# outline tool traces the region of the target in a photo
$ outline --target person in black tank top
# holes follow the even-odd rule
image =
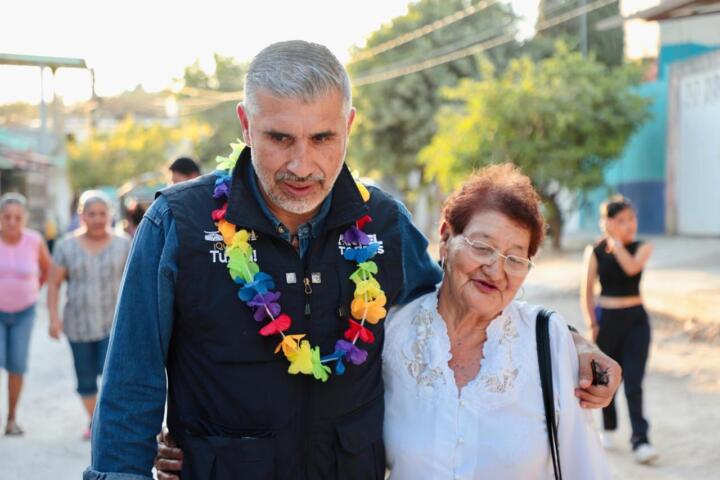
[[[631,442],[636,460],[645,464],[653,461],[659,456],[648,440],[649,425],[643,414],[643,391],[642,386],[649,350],[651,334],[648,316],[644,308],[639,288],[643,270],[652,252],[652,246],[635,238],[637,230],[637,217],[631,202],[620,196],[612,198],[601,206],[601,227],[604,233],[603,238],[595,244],[587,247],[585,257],[585,274],[581,292],[581,305],[593,337],[600,349],[619,362],[623,369],[623,378],[632,428]],[[604,435],[603,439],[607,448],[613,448],[613,433],[617,428],[617,415],[614,401],[603,410]],[[600,283],[600,295],[595,299],[595,284]]]

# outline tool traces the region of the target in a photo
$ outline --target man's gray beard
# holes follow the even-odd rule
[[[287,212],[300,215],[310,212],[319,206],[327,195],[324,195],[316,201],[314,199],[300,200],[292,200],[285,197],[282,193],[274,191],[272,188],[266,188],[263,186],[270,200],[278,207]]]
[[[275,188],[278,182],[274,177],[271,183],[261,170],[254,164],[256,174],[259,180],[260,186],[274,205],[287,212],[300,215],[308,213],[315,209],[322,203],[329,193],[330,190],[324,192],[324,186],[327,185],[327,177],[323,183],[318,181],[322,194],[317,199],[313,198],[312,199],[294,200],[287,198],[282,192]],[[340,172],[339,168],[337,174],[333,179],[330,185],[334,185]]]
[[[319,182],[322,194],[318,199],[292,200],[285,197],[279,189],[275,190],[275,185],[280,181],[274,176],[270,182],[256,162],[255,156],[251,158],[253,166],[261,187],[268,197],[276,206],[285,211],[294,214],[300,215],[308,213],[315,209],[327,198],[342,170],[345,162],[341,162],[337,170],[332,178],[325,178],[323,182]],[[329,185],[328,191],[323,192],[325,185]]]

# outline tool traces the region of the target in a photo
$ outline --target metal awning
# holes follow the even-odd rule
[[[25,55],[5,53],[0,53],[0,64],[11,65],[29,66],[44,67],[48,67],[54,70],[61,68],[77,68],[86,69],[87,67],[85,60],[80,58]]]
[[[720,0],[666,0],[658,5],[645,10],[640,11],[626,17],[618,16],[609,17],[600,21],[595,24],[595,29],[599,31],[603,31],[621,27],[626,20],[635,19],[639,19],[647,21],[660,21],[684,18],[702,15],[720,13]]]
[[[11,149],[6,147],[0,146],[0,169],[16,169],[28,171],[46,171],[51,165],[50,159],[45,155],[40,154],[30,151],[20,151]]]

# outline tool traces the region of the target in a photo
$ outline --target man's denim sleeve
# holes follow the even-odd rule
[[[402,251],[403,288],[396,302],[401,305],[409,302],[424,294],[433,291],[442,278],[442,273],[437,262],[432,259],[428,251],[428,240],[415,226],[412,222],[411,214],[401,202],[397,201],[400,211],[399,220]]]
[[[173,296],[177,267],[178,242],[173,218],[166,200],[161,196],[148,210],[136,233],[120,290],[103,377],[102,387],[92,423],[92,465],[84,472],[84,480],[143,480],[152,478],[151,470],[156,450],[155,436],[160,430],[163,418],[166,395],[166,378],[165,367],[173,320]]]

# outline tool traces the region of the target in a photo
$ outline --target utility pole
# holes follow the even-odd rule
[[[588,45],[587,22],[587,12],[584,10],[586,6],[586,0],[580,0],[580,5],[583,9],[582,13],[580,16],[580,33],[581,51],[583,58],[587,58],[588,50]]]
[[[40,113],[40,121],[39,150],[41,154],[46,154],[45,148],[47,141],[46,139],[47,135],[47,108],[45,98],[45,85],[44,76],[45,66],[40,64],[40,103],[39,107]]]

